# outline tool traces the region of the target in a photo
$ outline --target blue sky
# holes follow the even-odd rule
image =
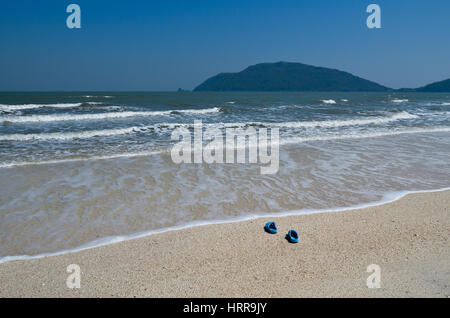
[[[174,90],[180,87],[190,90],[207,78],[218,73],[239,71],[250,65],[262,62],[291,61],[340,69],[394,88],[419,86],[450,77],[450,0],[407,0],[373,1],[353,0],[281,1],[210,0],[170,1],[60,0],[26,1],[2,1],[0,12],[0,90]],[[73,2],[81,6],[82,29],[66,28],[66,6]],[[371,2],[381,6],[382,29],[368,29],[366,25],[366,8]]]

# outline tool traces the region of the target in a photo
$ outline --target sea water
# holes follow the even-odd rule
[[[450,94],[400,93],[347,93],[237,92],[233,93],[195,92],[49,92],[45,93],[0,93],[0,257],[51,253],[111,242],[138,235],[191,225],[243,219],[259,216],[336,209],[378,202],[391,193],[445,188],[450,186]],[[193,128],[194,120],[201,120],[205,127],[219,129],[256,127],[279,128],[280,164],[277,174],[261,175],[258,164],[174,164],[169,152],[174,143],[170,135],[176,127]]]

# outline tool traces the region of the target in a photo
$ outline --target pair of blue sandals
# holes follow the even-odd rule
[[[294,230],[290,229],[286,235],[286,239],[291,243],[298,243],[299,241],[299,237],[298,233]],[[265,226],[264,227],[265,231],[271,234],[275,234],[278,233],[277,227],[275,223],[276,222],[267,222]]]

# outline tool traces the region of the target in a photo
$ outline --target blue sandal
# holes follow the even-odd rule
[[[278,232],[277,229],[275,222],[268,222],[267,224],[266,222],[265,228],[264,226],[265,231],[271,234],[276,234]]]
[[[297,243],[299,242],[299,238],[298,233],[294,230],[289,230],[286,236],[286,239],[291,243]]]

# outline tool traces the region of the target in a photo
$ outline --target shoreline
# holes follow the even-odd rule
[[[411,194],[430,193],[446,191],[450,191],[450,187],[427,190],[416,190],[394,191],[383,194],[381,200],[354,205],[354,206],[324,209],[305,209],[263,214],[253,214],[231,219],[222,219],[206,221],[197,221],[188,223],[183,225],[179,225],[153,230],[126,235],[119,235],[101,238],[74,248],[58,251],[46,253],[41,253],[33,255],[22,255],[0,256],[0,265],[12,261],[23,261],[57,256],[79,252],[137,239],[173,231],[181,231],[187,229],[212,225],[223,224],[236,223],[269,218],[275,218],[304,215],[327,213],[345,212],[352,210],[356,210],[388,204],[399,200],[406,196]]]
[[[448,207],[450,203],[450,189],[410,192],[386,203],[357,208],[328,211],[342,213],[307,213],[292,215],[263,216],[246,220],[197,226],[176,230],[169,230],[115,243],[52,256],[3,262],[0,266],[1,297],[12,297],[193,297],[314,297],[318,296],[345,297],[349,296],[378,297],[401,296],[447,297],[450,293],[450,275],[448,271],[450,260]],[[367,276],[366,267],[371,263],[379,264],[382,269],[382,289],[368,289],[365,283]],[[67,276],[66,267],[70,264],[80,264],[82,276],[82,288],[74,290],[65,286]],[[279,227],[279,235],[268,235],[261,229],[268,218],[275,219]],[[300,235],[300,244],[290,244],[284,240],[284,235],[288,228],[296,228]]]

